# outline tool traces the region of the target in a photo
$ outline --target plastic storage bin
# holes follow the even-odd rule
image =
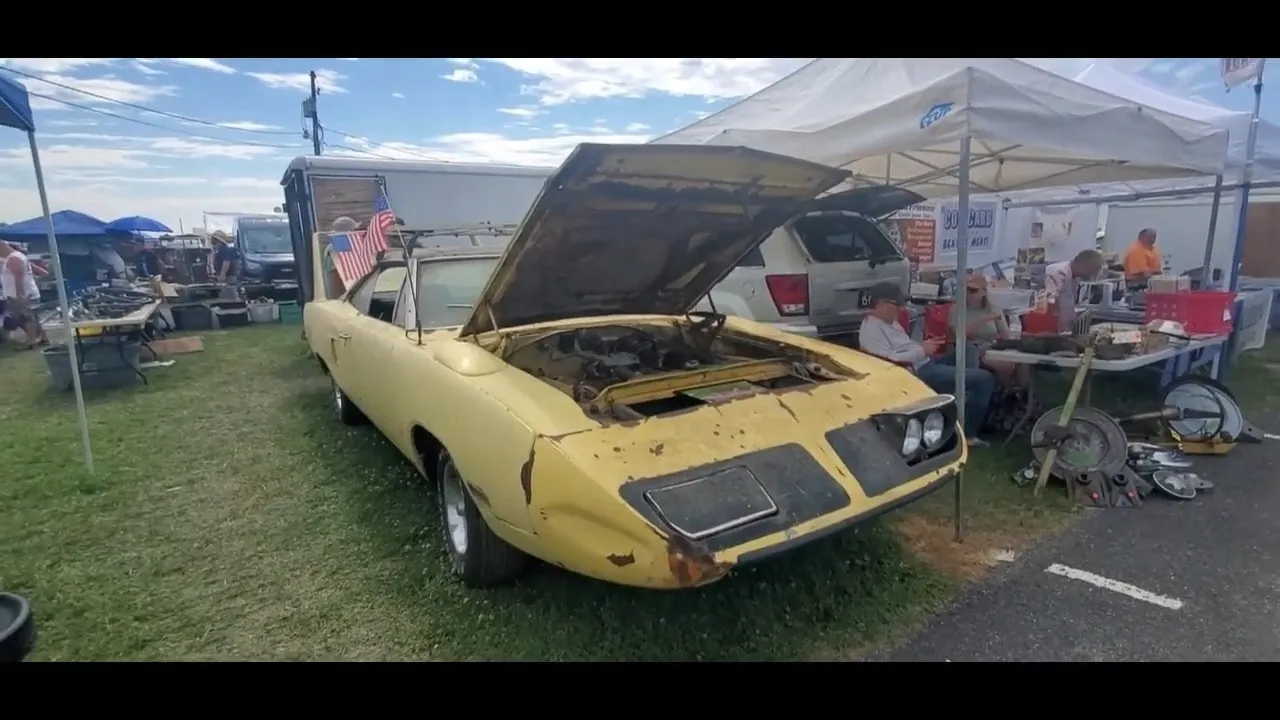
[[[1145,320],[1149,322],[1156,320],[1169,320],[1181,323],[1189,334],[1226,335],[1233,331],[1233,312],[1236,299],[1236,293],[1209,291],[1191,291],[1171,294],[1147,293],[1145,297]]]
[[[209,330],[214,327],[212,312],[208,306],[202,303],[174,305],[171,309],[177,331],[186,332]]]
[[[284,301],[276,304],[279,319],[281,323],[286,324],[294,325],[302,323],[302,310],[298,303],[293,301]]]

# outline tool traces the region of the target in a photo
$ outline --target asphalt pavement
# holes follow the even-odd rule
[[[1152,495],[1139,510],[1091,510],[1082,522],[992,573],[904,645],[875,659],[894,661],[1280,661],[1280,477],[1274,469],[1280,459],[1279,438],[1259,445],[1239,445],[1228,456],[1197,458],[1195,471],[1217,484],[1215,489],[1187,502]],[[1267,418],[1249,418],[1266,431],[1280,432],[1280,412],[1272,410]]]

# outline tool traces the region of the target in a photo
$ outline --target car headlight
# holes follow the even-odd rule
[[[260,272],[264,267],[263,263],[247,260],[244,263],[245,272],[254,273]]]
[[[946,420],[942,412],[936,410],[927,414],[922,424],[922,441],[927,450],[932,451],[940,447],[946,438],[947,434]]]
[[[957,409],[954,397],[949,395],[937,395],[878,413],[876,420],[881,431],[897,448],[909,465],[950,449],[956,437],[956,423]]]
[[[907,420],[904,431],[904,437],[901,449],[902,455],[907,457],[914,456],[919,450],[923,441],[923,428],[920,420],[914,417]]]

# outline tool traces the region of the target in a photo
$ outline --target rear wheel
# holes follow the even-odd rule
[[[362,413],[341,389],[331,375],[331,397],[337,417],[345,425],[359,425],[365,421],[365,417]]]
[[[442,450],[437,461],[435,475],[438,487],[442,533],[453,571],[465,585],[473,587],[487,587],[506,583],[517,577],[527,564],[527,556],[498,537],[487,525],[475,505],[461,475],[448,452]]]

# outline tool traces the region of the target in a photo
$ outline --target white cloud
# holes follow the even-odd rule
[[[446,61],[453,64],[465,66],[474,66],[474,58],[445,58]]]
[[[5,65],[21,70],[34,73],[64,73],[89,67],[106,65],[116,62],[116,58],[0,58],[0,65]]]
[[[131,63],[131,67],[135,70],[147,76],[159,76],[168,74],[165,71],[154,68],[153,66],[142,59],[138,59]]]
[[[519,107],[506,107],[497,109],[498,112],[526,119],[534,117],[545,112],[535,107],[523,106]]]
[[[478,77],[475,71],[467,68],[459,68],[439,77],[445,80],[462,83],[470,83],[478,81]]]
[[[536,166],[557,166],[578,145],[584,142],[605,143],[643,143],[652,137],[648,134],[609,133],[607,129],[601,128],[599,133],[568,133],[548,137],[512,138],[493,133],[475,132],[454,133],[442,136],[426,145],[403,143],[376,144],[362,138],[348,138],[352,147],[388,158],[412,160],[430,160],[454,162],[489,163]],[[361,156],[347,151],[333,151],[335,155]]]
[[[295,90],[309,93],[310,87],[310,78],[307,72],[293,73],[278,73],[248,72],[244,74],[256,79],[271,88]],[[316,73],[318,86],[321,91],[331,93],[346,93],[347,91],[340,83],[347,78],[344,74],[328,69],[317,69]]]
[[[677,96],[695,96],[711,98],[734,98],[749,94],[773,82],[807,62],[805,58],[484,58],[488,62],[498,63],[528,76],[536,82],[522,88],[522,92],[536,96],[543,105],[553,105],[598,98],[628,97],[639,98],[655,93]]]
[[[356,62],[360,60],[360,58],[337,58],[340,60],[351,62]]]
[[[217,123],[218,127],[236,130],[258,131],[277,130],[281,130],[280,126],[260,123],[252,121],[234,121],[232,122],[221,122]]]
[[[235,69],[212,58],[165,58],[169,62],[178,65],[208,70],[222,74],[233,74],[237,72]]]
[[[399,99],[403,99],[405,98],[404,94],[398,92],[394,92],[390,94],[394,98]]]
[[[278,179],[267,179],[259,178],[239,177],[224,179],[218,182],[218,187],[233,187],[257,189],[272,191],[279,190],[281,186]]]
[[[633,122],[626,126],[625,131],[631,133],[636,133],[652,129],[649,125],[639,122]]]
[[[30,92],[42,94],[55,99],[83,105],[100,106],[118,102],[139,104],[149,102],[159,97],[175,95],[178,89],[171,85],[150,85],[131,82],[110,75],[96,78],[79,78],[49,73],[40,76],[46,82],[25,78],[21,81]],[[38,110],[67,109],[67,105],[42,98],[31,97],[32,108]],[[49,83],[56,83],[84,92],[77,92]],[[92,93],[101,97],[96,97],[83,93]]]

